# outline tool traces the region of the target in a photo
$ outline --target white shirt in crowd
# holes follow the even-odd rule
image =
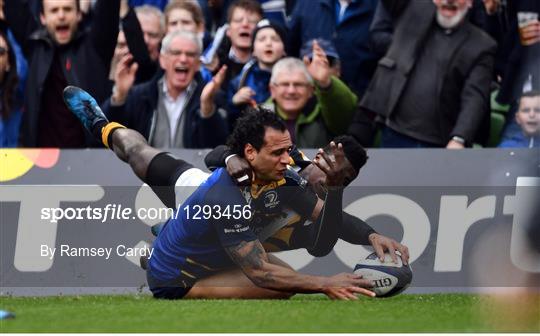
[[[171,143],[174,139],[176,134],[178,123],[184,109],[186,102],[186,91],[182,92],[175,100],[169,95],[167,86],[165,81],[163,81],[163,87],[162,87],[165,99],[164,98],[164,103],[167,113],[169,121],[170,129],[170,135]]]

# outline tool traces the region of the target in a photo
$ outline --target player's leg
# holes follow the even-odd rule
[[[116,128],[110,136],[110,141],[109,146],[121,160],[129,164],[133,171],[139,178],[145,182],[147,182],[148,173],[150,164],[155,157],[163,152],[150,146],[149,146],[145,138],[138,132],[130,129],[122,128]]]
[[[119,159],[129,164],[133,171],[141,180],[150,185],[164,204],[172,208],[175,206],[174,195],[175,180],[186,170],[193,168],[192,165],[169,154],[161,151],[150,146],[142,135],[136,131],[127,128],[117,123],[108,120],[93,97],[82,89],[69,85],[64,91],[64,100],[67,106],[77,117],[86,129],[107,147],[113,150]]]
[[[161,152],[149,146],[144,137],[139,133],[133,130],[126,129],[123,125],[113,122],[109,122],[94,98],[87,92],[79,88],[73,86],[69,86],[64,89],[64,100],[67,106],[77,117],[88,131],[99,141],[103,143],[106,147],[111,148],[120,159],[130,165],[136,175],[144,181],[146,177],[146,173],[148,166],[155,155]]]
[[[263,288],[256,286],[240,269],[236,269],[219,273],[197,281],[193,287],[187,293],[184,298],[189,299],[287,299],[294,295],[294,293],[282,292]],[[270,263],[278,264],[292,269],[289,265],[272,255],[268,255]]]

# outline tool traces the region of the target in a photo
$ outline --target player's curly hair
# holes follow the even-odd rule
[[[264,144],[265,129],[269,127],[282,132],[286,131],[286,126],[277,114],[266,108],[260,106],[256,108],[249,107],[244,110],[244,115],[237,120],[234,128],[227,141],[227,145],[233,153],[243,157],[245,145],[249,143],[258,151],[261,149]]]
[[[369,158],[366,151],[352,136],[348,135],[342,135],[334,137],[333,140],[336,144],[340,143],[342,144],[345,155],[354,168],[358,174],[360,170],[365,164]],[[326,145],[324,149],[325,152],[330,153],[330,145]]]

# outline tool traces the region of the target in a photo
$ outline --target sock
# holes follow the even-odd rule
[[[102,132],[103,128],[108,124],[108,121],[104,120],[99,120],[93,125],[91,133],[93,134],[96,139],[101,140]]]
[[[126,127],[116,122],[110,122],[106,124],[106,125],[102,127],[101,132],[101,139],[104,145],[108,148],[112,149],[112,134],[113,134],[115,130],[122,128],[126,129]]]

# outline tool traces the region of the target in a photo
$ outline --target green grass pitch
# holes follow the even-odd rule
[[[0,308],[15,313],[17,318],[0,321],[0,332],[205,332],[209,333],[216,332],[482,332],[511,331],[540,332],[540,322],[522,323],[518,321],[507,330],[498,329],[493,322],[507,317],[485,318],[485,309],[490,306],[481,303],[483,299],[480,295],[454,294],[411,295],[403,294],[392,298],[382,299],[361,298],[357,301],[332,301],[321,295],[298,295],[286,301],[238,300],[188,300],[168,301],[156,300],[146,295],[96,296],[68,296],[29,298],[19,297],[0,297]]]

